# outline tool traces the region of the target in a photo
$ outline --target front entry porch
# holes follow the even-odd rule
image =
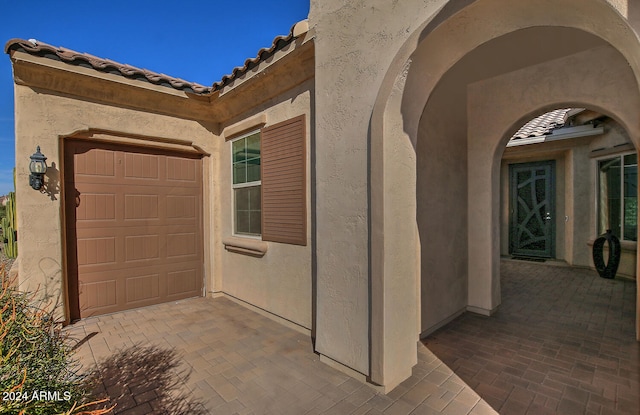
[[[501,414],[640,414],[640,345],[635,338],[635,307],[636,285],[634,281],[601,279],[594,270],[503,259],[500,269],[501,274],[502,304],[493,316],[487,317],[466,313],[424,340],[426,346]]]
[[[261,315],[225,297],[190,299],[83,319],[65,329],[76,342],[77,355],[85,370],[96,370],[97,396],[110,396],[112,404],[117,403],[114,414],[133,415],[164,413],[197,415],[214,414],[276,414],[280,415],[323,414],[337,415],[348,414],[417,414],[496,415],[495,411],[422,344],[418,348],[418,364],[413,368],[412,376],[387,395],[322,363],[314,352],[310,337]]]

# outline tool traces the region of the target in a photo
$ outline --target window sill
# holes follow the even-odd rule
[[[266,253],[268,248],[268,244],[260,240],[247,239],[236,237],[229,237],[221,239],[227,251],[251,256],[258,257],[263,257]]]
[[[631,241],[620,241],[621,251],[627,252],[631,252],[635,253],[637,249],[637,242]],[[593,247],[593,245],[595,241],[595,239],[594,239],[587,241],[587,245],[591,247]],[[606,249],[608,246],[606,243],[604,246]]]

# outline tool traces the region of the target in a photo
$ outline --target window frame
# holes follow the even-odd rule
[[[237,222],[236,194],[235,189],[254,187],[260,187],[261,196],[262,198],[262,171],[260,175],[260,179],[261,180],[236,184],[234,182],[234,160],[233,143],[247,138],[258,133],[260,141],[260,146],[262,143],[262,131],[259,129],[253,129],[230,140],[228,142],[230,146],[230,179],[231,185],[230,190],[231,194],[232,206],[231,212],[232,234],[234,237],[238,237],[258,240],[262,240],[262,223],[261,225],[259,234],[238,233],[236,228]],[[260,171],[262,168],[262,155],[260,151]],[[261,205],[260,214],[262,217],[262,207]]]
[[[625,223],[624,208],[624,157],[630,155],[637,155],[637,151],[628,151],[616,154],[609,154],[595,159],[595,195],[594,199],[595,207],[595,228],[596,238],[607,230],[599,231],[600,221],[600,167],[599,169],[600,162],[607,160],[619,159],[621,168],[620,177],[620,208],[620,235],[619,240],[629,243],[637,243],[637,241],[629,240],[624,238],[624,221]],[[637,162],[636,166],[640,166],[640,162],[637,158]],[[636,228],[638,225],[638,218],[636,215]],[[636,183],[638,180],[638,175],[636,172]]]

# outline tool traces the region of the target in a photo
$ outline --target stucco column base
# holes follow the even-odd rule
[[[490,316],[494,314],[498,310],[498,306],[495,307],[491,309],[489,309],[473,306],[467,306],[466,310],[473,313],[478,314],[485,316]]]
[[[412,373],[412,369],[410,368],[395,379],[385,385],[379,385],[371,382],[370,378],[338,362],[323,354],[319,354],[320,358],[320,361],[337,370],[357,380],[358,380],[372,388],[378,392],[385,394],[389,393],[405,380],[410,377]]]

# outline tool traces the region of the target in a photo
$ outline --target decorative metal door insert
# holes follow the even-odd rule
[[[540,162],[516,164],[510,165],[510,253],[514,255],[551,258],[555,255],[554,248],[555,226],[554,198],[555,160]]]

